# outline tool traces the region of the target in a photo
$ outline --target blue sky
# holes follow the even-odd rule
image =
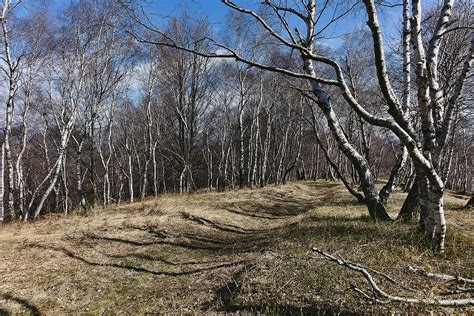
[[[157,20],[178,15],[186,8],[188,15],[193,16],[207,16],[215,31],[219,32],[225,22],[226,17],[230,9],[223,4],[218,0],[141,0],[148,4],[146,7],[148,12],[153,18]],[[358,31],[359,27],[364,27],[366,19],[364,12],[360,12],[357,14],[351,14],[325,31],[324,38],[319,40],[323,44],[330,47],[335,48],[343,42],[340,35]],[[399,32],[397,28],[401,18],[401,7],[383,9],[379,13],[379,17],[385,37],[386,42],[397,40]],[[257,10],[261,0],[234,0],[234,2],[246,8]],[[52,0],[55,7],[60,7],[69,3],[75,0]],[[437,0],[425,0],[424,3],[426,7],[433,5]],[[320,23],[324,25],[324,18]],[[328,15],[327,19],[330,19],[330,15]]]

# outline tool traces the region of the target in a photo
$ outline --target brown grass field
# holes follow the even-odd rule
[[[452,194],[446,197],[448,227],[447,252],[443,255],[434,254],[426,240],[417,229],[417,223],[375,223],[367,219],[365,206],[358,205],[339,183],[320,181],[308,181],[254,190],[247,189],[222,193],[198,193],[187,195],[166,195],[142,202],[92,210],[86,215],[49,215],[34,223],[11,223],[0,228],[0,314],[86,314],[97,315],[162,313],[187,314],[252,313],[279,314],[377,314],[390,312],[472,314],[474,307],[446,308],[398,303],[376,304],[352,290],[353,284],[371,294],[365,279],[356,272],[327,261],[310,249],[314,246],[385,273],[398,280],[398,286],[376,275],[376,280],[388,293],[423,298],[463,298],[473,294],[445,294],[451,284],[410,273],[407,266],[416,266],[431,272],[474,278],[474,212],[461,208],[467,201],[468,197]],[[397,191],[391,198],[388,207],[394,219],[405,195]]]

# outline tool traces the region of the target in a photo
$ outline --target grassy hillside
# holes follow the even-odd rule
[[[315,313],[352,312],[378,312],[382,310],[419,311],[442,310],[435,307],[395,303],[375,304],[352,289],[354,285],[368,293],[370,289],[363,278],[355,272],[326,260],[310,249],[312,245],[389,275],[400,284],[394,284],[379,276],[375,278],[388,293],[425,298],[459,298],[467,295],[443,295],[452,284],[409,273],[407,269],[410,265],[434,272],[474,278],[474,222],[472,211],[460,209],[468,197],[449,195],[446,200],[448,222],[447,252],[443,256],[432,254],[429,244],[417,230],[417,223],[375,223],[367,219],[365,207],[356,204],[339,183],[319,181],[315,182],[296,182],[280,187],[220,193],[199,193],[188,195],[169,195],[143,202],[93,210],[88,215],[50,216],[35,223],[6,225],[0,229],[0,314],[29,312],[35,314],[82,313],[98,314],[164,312],[196,313],[219,312]],[[395,193],[388,206],[394,218],[403,200],[404,194]],[[445,308],[445,312],[474,312],[473,307],[461,309]]]

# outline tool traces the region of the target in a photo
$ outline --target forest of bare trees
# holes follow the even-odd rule
[[[249,8],[227,0],[214,4],[228,8],[226,21],[218,32],[206,18],[184,10],[174,18],[157,18],[144,1],[77,0],[53,11],[46,2],[3,0],[1,7],[2,44],[1,49],[3,131],[0,182],[0,221],[32,220],[51,212],[86,212],[91,208],[127,201],[132,202],[169,192],[219,191],[284,184],[288,181],[318,179],[341,180],[355,200],[366,205],[371,217],[378,220],[391,219],[384,206],[396,186],[409,193],[398,217],[408,219],[420,218],[420,226],[433,241],[434,247],[443,252],[446,229],[443,196],[446,189],[472,195],[474,174],[473,86],[471,69],[474,57],[473,9],[470,1],[445,0],[428,6],[420,0],[388,1],[267,1]],[[324,31],[338,21],[358,17],[363,22],[357,32],[341,35],[342,44],[336,48],[323,45]],[[400,10],[397,27],[389,41],[380,18],[389,10]],[[374,185],[380,180],[387,180],[379,192]]]

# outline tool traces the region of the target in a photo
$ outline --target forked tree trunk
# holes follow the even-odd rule
[[[441,115],[439,105],[440,100],[434,99],[430,99],[430,92],[438,90],[436,86],[437,82],[436,74],[432,72],[437,63],[437,51],[439,48],[439,40],[434,37],[430,43],[428,51],[428,60],[424,48],[421,26],[421,10],[422,8],[420,0],[413,0],[412,5],[413,21],[412,26],[413,44],[416,60],[416,72],[418,105],[420,109],[420,113],[423,139],[423,155],[430,163],[430,170],[426,170],[426,181],[422,181],[423,185],[420,187],[421,219],[422,227],[425,231],[432,239],[434,248],[437,248],[440,252],[444,252],[444,239],[446,232],[446,222],[444,216],[443,193],[444,185],[435,168],[438,166],[438,155],[436,154],[440,152],[440,144],[436,149],[436,126],[439,126]],[[450,0],[446,0],[435,33],[442,33],[449,19],[451,11],[452,3]],[[415,164],[418,170],[422,167]]]
[[[56,183],[59,177],[60,172],[62,168],[63,160],[65,153],[65,149],[61,149],[60,151],[61,151],[52,171],[49,175],[49,176],[53,176],[48,187],[47,188],[39,202],[37,207],[35,209],[34,215],[34,219],[37,219],[41,212],[43,208],[43,206],[46,200],[54,189],[56,185]],[[31,201],[30,204],[31,206]]]

